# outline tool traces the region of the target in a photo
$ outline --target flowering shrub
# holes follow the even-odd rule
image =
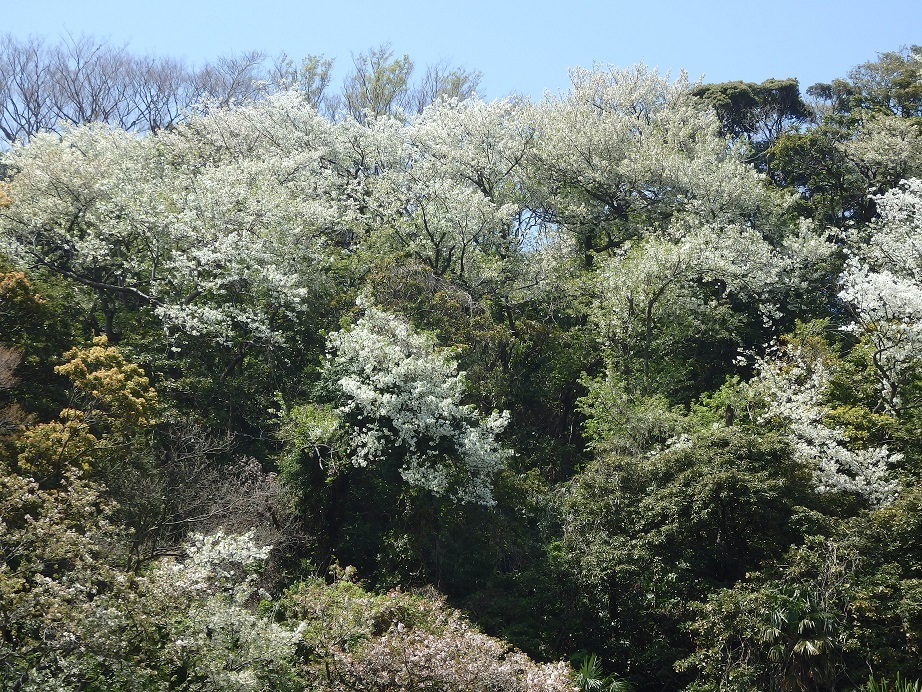
[[[757,361],[758,375],[752,383],[753,392],[761,393],[768,405],[763,420],[779,420],[786,426],[795,451],[813,470],[816,490],[820,492],[843,491],[856,493],[862,496],[874,507],[892,503],[900,484],[891,477],[888,468],[902,460],[902,454],[889,452],[886,445],[854,449],[844,430],[827,422],[829,410],[823,403],[832,379],[832,369],[821,354],[813,353],[794,345],[774,348],[766,357]]]
[[[341,404],[337,410],[341,430],[347,441],[349,460],[353,466],[364,467],[392,460],[399,465],[401,475],[407,483],[460,501],[486,505],[493,505],[491,483],[493,474],[503,466],[509,454],[495,439],[508,423],[508,412],[481,417],[471,405],[461,404],[465,380],[447,351],[438,349],[432,337],[415,331],[403,318],[368,306],[364,315],[353,327],[330,335],[323,376],[334,383]]]
[[[283,609],[292,622],[299,621],[308,662],[308,676],[318,689],[363,691],[384,690],[402,691],[419,690],[466,692],[493,690],[524,692],[553,692],[576,689],[572,670],[564,663],[538,664],[500,640],[481,634],[457,611],[446,607],[443,598],[431,592],[415,594],[393,591],[377,597],[351,582],[352,570],[347,569],[340,580],[330,586],[316,579],[302,583],[291,590],[283,601]]]
[[[904,181],[902,188],[892,190],[878,198],[880,217],[873,225],[869,242],[850,259],[841,278],[841,289],[839,296],[851,310],[854,320],[846,329],[866,341],[871,347],[871,356],[878,380],[881,401],[888,412],[897,414],[916,405],[916,400],[906,397],[909,385],[917,374],[920,363],[919,354],[922,347],[922,180],[912,179]]]

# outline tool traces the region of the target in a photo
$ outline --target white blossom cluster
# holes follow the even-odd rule
[[[187,557],[181,561],[164,561],[148,576],[140,581],[146,597],[159,602],[164,611],[173,609],[178,616],[167,620],[169,630],[163,656],[175,666],[181,666],[200,679],[207,680],[210,689],[250,691],[266,689],[267,682],[293,659],[300,632],[276,623],[253,612],[247,602],[255,593],[256,568],[268,555],[270,548],[256,544],[252,532],[237,535],[218,532],[212,535],[192,535],[187,546]]]
[[[913,119],[884,113],[875,113],[871,115],[866,115],[858,125],[856,134],[835,144],[863,176],[869,180],[880,180],[885,179],[896,180],[922,175],[922,138]]]
[[[409,628],[400,623],[353,651],[337,651],[335,659],[337,677],[331,689],[368,691],[384,689],[405,692],[424,689],[439,690],[503,690],[507,692],[575,692],[572,672],[565,663],[536,664],[524,654],[510,649],[506,643],[478,632],[456,611],[436,613],[436,621],[431,629]]]
[[[737,229],[743,245],[726,242],[711,254],[730,251],[739,278],[760,273],[742,265],[745,249],[761,270],[766,264],[752,234],[751,220],[773,207],[758,177],[719,134],[717,118],[696,99],[684,74],[674,81],[642,66],[631,69],[574,70],[571,91],[536,105],[515,98],[487,103],[476,99],[436,101],[415,119],[371,118],[363,122],[326,120],[297,91],[278,93],[257,102],[193,113],[173,129],[143,137],[99,126],[74,127],[59,136],[36,136],[28,146],[16,146],[4,159],[15,173],[8,189],[13,206],[0,210],[0,241],[15,257],[46,266],[110,296],[128,296],[150,306],[170,334],[210,338],[226,346],[245,344],[277,345],[283,338],[278,322],[302,314],[329,289],[326,271],[341,255],[365,250],[403,253],[439,276],[450,276],[475,297],[489,293],[513,305],[571,290],[570,266],[587,234],[607,227],[615,249],[627,250],[626,240],[656,233],[675,239],[674,217],[688,216],[704,236],[727,237],[722,229]]]
[[[254,541],[253,532],[237,535],[229,535],[220,531],[210,535],[194,534],[190,536],[186,549],[185,560],[164,564],[163,569],[172,583],[181,588],[193,591],[212,589],[216,586],[231,586],[235,593],[235,600],[244,602],[251,592],[252,577],[256,567],[268,557],[271,547],[259,545]],[[241,574],[248,574],[244,579]]]
[[[912,178],[903,181],[900,186],[877,198],[879,217],[872,225],[872,234],[866,250],[869,260],[878,266],[889,267],[899,275],[922,282],[922,179]]]
[[[622,234],[642,234],[663,220],[659,213],[688,212],[708,221],[739,221],[755,213],[767,200],[756,173],[742,162],[740,155],[719,134],[719,122],[691,93],[691,85],[683,72],[676,80],[641,65],[627,69],[601,66],[571,71],[572,90],[536,107],[534,118],[536,137],[533,154],[541,170],[549,200],[573,231],[615,218]]]
[[[17,172],[8,190],[15,203],[0,215],[0,235],[16,248],[16,257],[46,267],[111,296],[127,296],[151,307],[170,332],[209,337],[226,344],[240,340],[271,345],[283,339],[273,320],[301,312],[318,291],[317,271],[328,261],[311,223],[278,161],[217,159],[203,166],[201,141],[196,156],[179,146],[180,134],[141,138],[94,124],[70,129],[61,136],[42,135],[8,153],[5,161]]]
[[[112,508],[101,494],[101,487],[82,478],[77,470],[67,471],[62,487],[46,491],[0,464],[0,598],[6,630],[0,639],[1,681],[25,692],[67,691],[97,687],[108,689],[164,689],[164,682],[182,669],[205,688],[243,692],[271,689],[271,681],[289,673],[300,631],[278,625],[254,612],[249,601],[256,591],[255,571],[269,550],[255,543],[252,534],[193,536],[185,559],[160,559],[139,575],[118,563],[119,528],[108,521]]]
[[[771,300],[775,293],[803,286],[812,266],[823,261],[832,251],[832,246],[807,227],[802,227],[780,247],[774,247],[756,231],[740,224],[718,225],[702,224],[689,217],[675,218],[667,233],[652,233],[638,243],[628,243],[623,251],[602,262],[597,277],[597,301],[592,314],[605,343],[638,343],[651,330],[656,332],[662,324],[706,324],[714,319],[721,300],[730,294],[757,304],[765,320],[770,321],[778,310]],[[702,289],[715,285],[720,287],[716,295]]]
[[[922,286],[914,281],[900,278],[885,270],[875,272],[853,260],[849,262],[842,277],[842,289],[839,295],[851,308],[856,320],[845,328],[865,339],[873,345],[872,357],[875,365],[881,399],[889,413],[897,413],[903,406],[902,386],[907,376],[918,366],[922,345]]]
[[[409,123],[396,123],[392,120],[375,120],[358,139],[375,164],[364,185],[366,212],[376,225],[368,230],[372,244],[408,254],[439,276],[456,276],[475,296],[490,291],[515,292],[515,286],[530,285],[534,271],[521,261],[531,227],[524,219],[528,216],[529,201],[524,180],[526,157],[532,146],[533,134],[528,118],[529,109],[522,102],[507,100],[491,102],[447,100],[437,101]]]
[[[763,418],[784,423],[794,448],[799,457],[813,469],[815,487],[818,492],[846,491],[862,495],[874,508],[886,505],[894,500],[899,490],[899,482],[892,478],[889,469],[902,460],[902,454],[889,452],[886,445],[853,450],[845,432],[840,428],[828,425],[825,420],[829,412],[823,402],[833,374],[822,357],[806,353],[801,347],[789,346],[771,348],[765,358],[756,359],[757,376],[750,384],[753,392],[765,399],[768,408]]]
[[[911,179],[877,199],[881,216],[873,223],[870,239],[848,262],[842,275],[840,297],[851,309],[854,321],[845,328],[870,343],[882,402],[889,413],[899,413],[906,403],[903,393],[910,375],[919,367],[922,354],[922,180]]]
[[[396,456],[404,481],[439,495],[448,495],[462,502],[492,505],[492,476],[502,467],[510,454],[495,438],[508,424],[508,412],[479,416],[472,405],[461,404],[465,380],[447,351],[438,349],[432,337],[417,332],[403,318],[366,305],[364,316],[352,327],[330,335],[328,341],[329,354],[325,366],[328,376],[335,377],[344,402],[338,412],[345,422],[354,466],[369,466]]]

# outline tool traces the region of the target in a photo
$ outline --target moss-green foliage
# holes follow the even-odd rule
[[[680,664],[680,669],[697,671],[699,682],[695,689],[830,689],[834,686],[859,685],[869,666],[885,677],[899,674],[918,675],[919,580],[906,578],[897,564],[865,561],[848,541],[814,539],[790,551],[779,565],[748,576],[732,588],[720,590],[695,606],[696,616],[689,627],[696,641],[696,652]]]
[[[563,505],[563,536],[558,557],[573,576],[586,608],[599,614],[593,632],[597,649],[614,658],[619,670],[639,675],[671,678],[667,663],[691,647],[679,625],[689,617],[688,603],[734,582],[801,539],[811,523],[807,506],[812,503],[809,476],[783,440],[731,428],[705,433],[689,443],[650,457],[607,457],[591,463],[574,478]]]

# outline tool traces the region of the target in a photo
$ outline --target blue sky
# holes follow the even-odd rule
[[[338,78],[351,66],[351,55],[388,41],[398,55],[406,53],[420,66],[443,59],[483,72],[482,88],[488,100],[516,92],[538,99],[546,91],[567,88],[567,68],[596,62],[627,66],[642,61],[663,71],[685,69],[692,78],[713,82],[733,80],[760,81],[770,77],[799,77],[802,87],[845,75],[851,66],[876,58],[876,53],[922,42],[922,4],[921,0],[831,1],[713,2],[590,0],[533,1],[469,0],[462,2],[392,2],[264,0],[260,3],[235,0],[82,1],[44,0],[39,3],[6,1],[0,30],[22,37],[39,34],[53,40],[62,35],[87,33],[128,45],[135,52],[181,57],[195,65],[222,54],[257,49],[275,55],[285,50],[293,59],[316,53],[335,58]]]

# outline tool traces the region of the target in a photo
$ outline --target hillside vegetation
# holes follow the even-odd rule
[[[145,61],[86,38],[57,45],[0,40],[3,151],[0,190],[0,690],[865,690],[912,690],[922,675],[922,55],[918,47],[883,54],[841,78],[801,91],[796,80],[701,85],[645,67],[573,69],[571,89],[538,102],[516,97],[488,102],[477,95],[479,73],[441,64],[414,78],[413,62],[383,46],[358,56],[339,93],[330,86],[331,62],[315,55],[298,64],[248,53],[195,71],[169,61]]]

